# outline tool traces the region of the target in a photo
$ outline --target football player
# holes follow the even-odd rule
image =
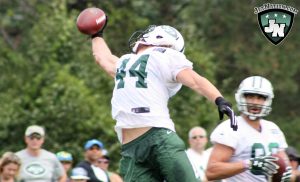
[[[195,72],[192,68],[192,64],[183,53],[184,49],[184,40],[181,34],[173,27],[166,25],[150,26],[145,30],[135,32],[130,38],[129,43],[132,53],[123,55],[120,58],[112,54],[105,41],[102,37],[103,29],[96,34],[92,36],[92,50],[96,63],[110,75],[115,79],[115,85],[111,102],[112,106],[112,116],[117,121],[115,129],[122,144],[120,172],[125,181],[161,181],[165,180],[169,182],[192,182],[196,180],[192,167],[185,152],[185,147],[184,143],[175,131],[174,124],[170,117],[168,107],[168,102],[169,98],[177,93],[183,84],[191,88],[199,94],[204,96],[211,101],[216,103],[221,115],[226,114],[231,118],[233,124],[232,127],[236,129],[235,117],[230,105],[222,96],[216,87],[209,81]]]
[[[242,81],[235,95],[236,102],[241,115],[237,117],[239,125],[239,130],[235,132],[230,131],[226,126],[229,121],[228,120],[218,125],[211,135],[210,139],[214,146],[209,161],[206,173],[208,180],[214,180],[227,178],[225,182],[267,182],[268,178],[277,172],[278,165],[276,163],[277,158],[270,155],[275,153],[287,159],[284,149],[288,147],[283,133],[275,123],[262,119],[270,113],[271,109],[272,100],[274,97],[272,85],[267,79],[260,76],[251,76]],[[288,166],[283,176],[281,181],[288,181],[292,172]]]

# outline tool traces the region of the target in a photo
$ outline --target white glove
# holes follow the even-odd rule
[[[254,174],[258,173],[262,173],[266,175],[267,176],[271,176],[276,173],[277,173],[277,169],[280,167],[274,162],[278,160],[278,158],[271,156],[257,156],[259,157],[252,158],[250,159],[250,163],[249,168]]]
[[[290,182],[291,181],[292,173],[292,169],[289,165],[287,168],[286,166],[286,170],[283,174],[281,180],[281,182]]]

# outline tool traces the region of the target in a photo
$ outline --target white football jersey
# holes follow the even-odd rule
[[[261,133],[252,127],[245,121],[243,117],[239,116],[238,115],[237,120],[239,124],[239,127],[237,131],[233,131],[230,127],[230,121],[226,120],[219,125],[217,127],[212,133],[210,138],[212,143],[217,143],[225,145],[230,147],[234,149],[234,153],[230,160],[230,162],[240,161],[252,158],[257,156],[264,155],[268,155],[272,153],[276,153],[280,150],[287,148],[287,144],[283,133],[280,129],[275,123],[266,120],[260,119],[261,127]],[[246,171],[238,174],[227,179],[226,178],[226,182],[263,182],[267,182],[265,175],[253,174],[250,170],[246,170]]]
[[[170,117],[168,107],[167,107],[169,98],[178,92],[182,85],[176,81],[177,74],[182,70],[188,68],[192,69],[192,63],[186,59],[185,55],[172,49],[160,47],[151,47],[139,54],[128,54],[121,57],[118,62],[117,67],[117,71],[115,79],[115,85],[111,102],[112,106],[112,117],[117,120],[115,128],[120,140],[120,132],[121,128],[134,128],[151,126],[154,127],[162,127],[170,129],[174,131],[174,124]]]
[[[207,165],[208,161],[211,151],[211,149],[204,150],[202,154],[197,153],[196,151],[190,148],[187,150],[186,151],[187,155],[192,165],[195,174],[197,179],[201,179],[199,180],[202,181],[206,180],[205,172],[207,168]]]

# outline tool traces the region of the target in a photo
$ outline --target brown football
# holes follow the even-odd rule
[[[278,168],[277,173],[272,176],[272,182],[280,182],[283,174],[286,170],[287,165],[285,159],[280,156],[281,155],[276,154],[272,154],[272,156],[279,158],[278,159],[275,163],[279,166],[279,170]]]
[[[104,27],[104,26],[106,22],[106,16],[103,10],[99,9],[100,8],[90,7],[92,8],[87,8],[82,11],[77,18],[77,27],[80,32],[84,34],[91,35],[95,34]]]

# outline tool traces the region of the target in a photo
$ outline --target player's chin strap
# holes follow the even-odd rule
[[[231,103],[230,103],[227,101],[222,97],[217,97],[219,98],[216,98],[215,102],[218,107],[219,115],[220,120],[222,120],[225,113],[229,118],[230,120],[230,127],[235,131],[237,131],[238,127],[237,121],[234,112],[231,107],[232,107]]]

